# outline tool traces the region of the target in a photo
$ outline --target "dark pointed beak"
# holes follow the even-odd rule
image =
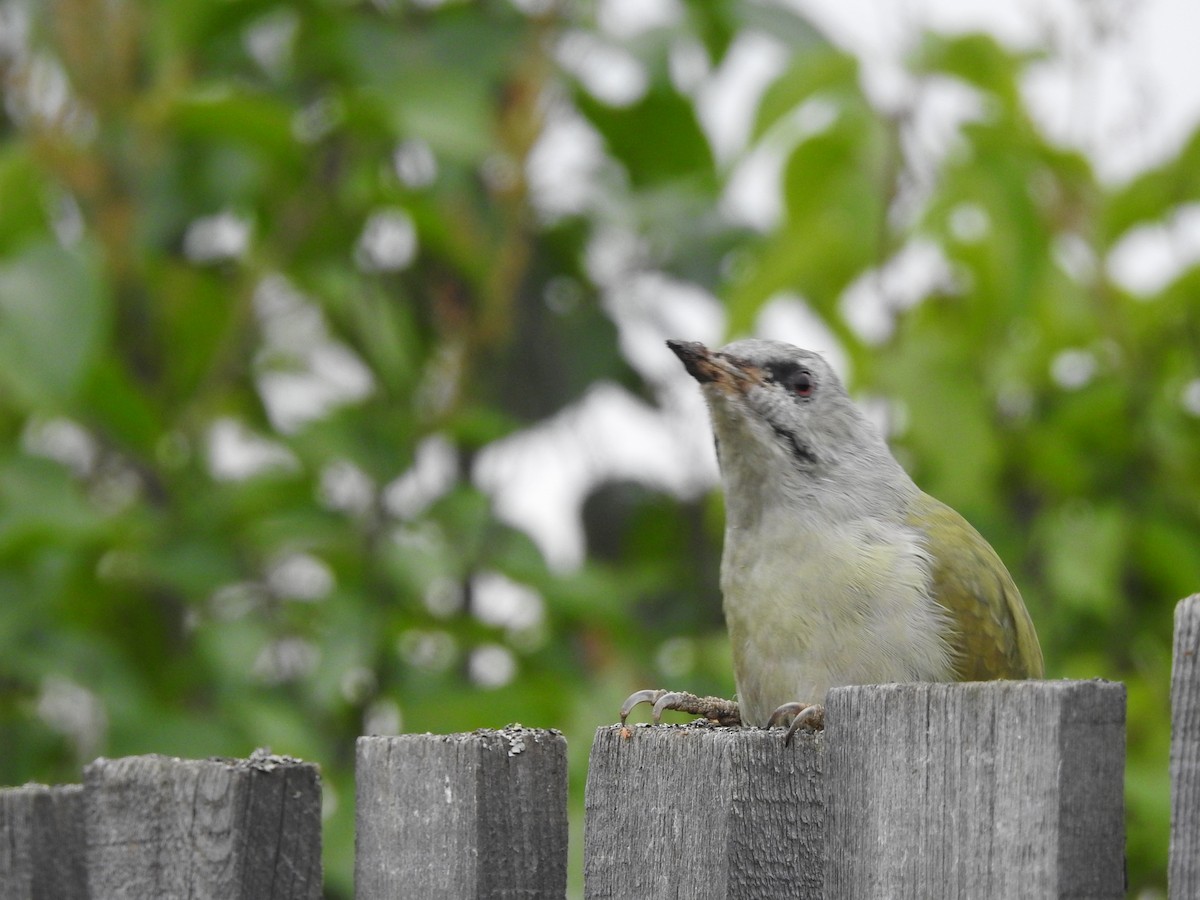
[[[701,342],[690,342],[674,340],[669,340],[665,343],[676,355],[680,359],[688,373],[699,382],[704,383],[714,380],[715,374],[710,351]]]
[[[762,383],[762,373],[758,368],[725,356],[719,352],[711,351],[701,343],[672,340],[667,340],[667,345],[679,358],[690,375],[701,384],[714,383],[727,392],[734,390],[745,392],[751,384]]]

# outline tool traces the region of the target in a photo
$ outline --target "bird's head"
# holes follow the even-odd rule
[[[702,387],[710,408],[722,471],[728,488],[750,489],[760,483],[763,491],[811,498],[815,492],[828,493],[849,501],[861,494],[863,500],[906,492],[911,482],[892,456],[879,431],[853,402],[835,372],[820,354],[777,341],[741,340],[714,351],[694,342],[668,341],[668,345]]]

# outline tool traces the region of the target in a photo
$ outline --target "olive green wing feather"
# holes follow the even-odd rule
[[[907,523],[928,535],[928,550],[933,560],[932,579],[936,598],[950,615],[954,630],[949,639],[954,652],[956,678],[961,681],[1043,678],[1043,658],[1036,634],[1017,587],[997,554],[981,535],[956,511],[926,494],[920,493],[910,510]]]

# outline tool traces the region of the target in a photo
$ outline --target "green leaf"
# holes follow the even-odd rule
[[[849,337],[835,309],[841,292],[866,269],[881,260],[887,181],[893,150],[888,129],[858,98],[832,105],[833,122],[824,131],[801,140],[786,164],[784,182],[787,222],[758,247],[735,274],[726,291],[731,333],[748,331],[762,305],[779,291],[796,291],[825,316],[833,328]]]
[[[1200,201],[1200,129],[1190,136],[1178,156],[1137,176],[1113,194],[1104,208],[1100,222],[1102,246],[1111,247],[1128,230],[1139,224],[1162,221],[1179,206]]]
[[[611,153],[624,165],[635,187],[648,187],[660,182],[682,179],[697,179],[702,185],[712,185],[715,179],[714,160],[707,140],[701,128],[691,101],[674,90],[669,84],[655,83],[639,101],[627,107],[619,108],[602,103],[583,91],[577,91],[576,101],[582,111],[602,135]]]
[[[1117,507],[1105,507],[1081,503],[1071,503],[1044,517],[1038,535],[1046,565],[1048,584],[1058,602],[1076,607],[1083,614],[1112,622],[1121,604],[1122,580],[1129,534],[1125,512]]]
[[[513,62],[522,56],[520,18],[491,9],[486,16],[451,7],[426,20],[421,26],[403,29],[385,29],[366,17],[347,26],[341,36],[338,53],[354,71],[360,97],[383,111],[397,136],[424,138],[439,158],[475,166],[496,149],[494,143],[495,100],[505,87]]]
[[[685,0],[684,5],[686,15],[692,31],[699,37],[713,61],[719,61],[723,59],[738,30],[736,11],[739,5],[731,0]]]
[[[1008,50],[992,35],[975,33],[955,36],[932,34],[926,35],[914,65],[917,72],[938,73],[958,78],[997,98],[1008,109],[1018,109],[1021,100],[1019,79],[1026,64],[1037,58],[1037,54],[1028,53],[1020,54]]]
[[[899,445],[912,454],[910,473],[923,489],[973,520],[992,512],[1001,459],[993,410],[979,374],[984,365],[981,356],[962,338],[967,299],[927,300],[904,327],[911,330],[907,340],[898,341],[877,359],[867,373],[901,403],[906,423]],[[945,430],[953,422],[951,434]]]
[[[0,148],[0,209],[4,210],[0,218],[0,254],[9,253],[35,235],[46,235],[49,230],[48,206],[52,195],[41,171],[25,146],[16,143]]]
[[[20,548],[41,544],[62,547],[94,538],[103,527],[102,520],[84,497],[68,471],[61,466],[47,460],[28,458],[16,454],[0,459],[0,555],[12,553]]]
[[[858,92],[858,66],[856,58],[830,45],[823,45],[796,55],[791,64],[764,93],[758,109],[752,134],[753,139],[759,139],[774,125],[814,95],[829,91],[832,96],[844,91]]]
[[[100,430],[106,437],[148,456],[153,453],[159,439],[163,434],[163,420],[143,389],[129,374],[122,359],[110,349],[96,364],[84,386],[80,400],[81,412],[87,423]]]
[[[34,244],[0,264],[0,383],[22,404],[30,408],[60,408],[69,404],[76,396],[96,356],[108,326],[109,300],[94,256],[87,245],[71,251],[50,243]]]
[[[292,126],[295,110],[293,106],[267,94],[252,92],[231,84],[207,86],[203,89],[183,96],[176,102],[171,123],[181,136],[206,140],[225,141],[254,148],[275,165],[297,166],[303,161],[304,147],[294,136]]]

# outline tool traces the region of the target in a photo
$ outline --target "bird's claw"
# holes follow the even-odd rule
[[[620,709],[620,722],[623,727],[626,723],[627,717],[635,707],[643,703],[654,704],[654,722],[658,723],[662,712],[656,707],[659,699],[671,693],[665,690],[657,689],[645,689],[634,692],[624,701]]]
[[[620,714],[621,724],[625,725],[627,717],[636,706],[642,703],[653,704],[652,719],[655,724],[659,724],[664,711],[669,710],[692,714],[715,722],[720,725],[741,725],[740,713],[736,702],[715,697],[700,697],[690,693],[658,689],[639,690],[630,695],[621,706]]]
[[[669,709],[674,710],[679,710],[681,705],[686,706],[686,695],[680,692],[668,691],[660,691],[654,703],[652,711],[652,719],[655,724],[660,724],[663,712]],[[681,711],[687,712],[691,711],[685,708]]]
[[[776,708],[768,719],[767,728],[771,728],[783,723],[788,716],[792,717],[785,734],[785,746],[789,746],[794,735],[799,728],[806,726],[815,731],[823,729],[825,709],[822,704],[809,704],[797,701],[784,704]]]

